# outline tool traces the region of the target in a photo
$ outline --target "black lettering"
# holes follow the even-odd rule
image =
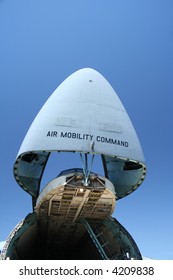
[[[99,142],[110,144],[119,145],[119,146],[128,147],[129,145],[130,144],[126,141],[116,139],[104,137],[102,136],[103,137],[99,136],[96,136],[96,141]],[[90,136],[91,138],[91,135]]]
[[[46,136],[49,137],[57,137],[58,133],[57,131],[48,131]]]
[[[67,137],[67,132],[63,133],[62,131],[61,133],[61,137],[64,137],[62,138]]]
[[[83,138],[82,138],[80,133],[76,135],[79,136],[77,138],[81,140],[83,140]]]
[[[57,270],[55,267],[54,272],[55,270],[54,275],[58,275],[58,269]]]
[[[59,274],[62,275],[63,275],[63,268],[61,266],[59,269]]]
[[[53,137],[57,137],[57,131],[54,131]]]
[[[116,139],[112,139],[112,144],[116,144],[117,140]]]
[[[105,138],[105,142],[107,143],[111,143],[112,144],[113,139],[111,138],[107,139],[109,138]]]
[[[43,275],[52,275],[52,273],[50,274],[49,269],[44,269],[44,274]]]
[[[74,269],[74,274],[76,275],[80,275],[79,270],[80,269],[75,266]]]
[[[19,269],[19,275],[23,275],[24,274],[23,269]]]

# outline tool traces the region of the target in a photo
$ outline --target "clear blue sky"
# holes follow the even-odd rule
[[[57,86],[68,76],[78,69],[85,67],[90,67],[95,69],[105,76],[120,97],[134,125],[140,140],[145,156],[148,170],[146,179],[139,189],[129,196],[118,201],[114,216],[123,224],[133,237],[144,256],[148,256],[155,259],[173,259],[173,170],[172,166],[173,148],[173,127],[172,123],[173,115],[172,109],[173,97],[173,0],[89,0],[85,1],[79,0],[0,0],[0,7],[0,109],[1,121],[0,194],[0,241],[4,240],[15,225],[31,211],[31,198],[17,184],[13,176],[13,164],[24,136],[38,111]],[[52,179],[51,173],[54,166],[50,164],[48,176]]]

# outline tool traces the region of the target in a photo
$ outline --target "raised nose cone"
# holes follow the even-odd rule
[[[117,197],[120,198],[130,193],[140,185],[145,176],[145,165],[143,153],[137,136],[133,126],[123,105],[114,90],[105,78],[98,72],[90,68],[86,68],[78,71],[71,75],[57,88],[44,105],[36,117],[27,133],[19,151],[14,167],[14,174],[17,181],[21,186],[35,198],[38,197],[40,181],[50,153],[56,151],[62,152],[70,151],[97,154],[101,155],[104,167],[105,175],[114,185]]]

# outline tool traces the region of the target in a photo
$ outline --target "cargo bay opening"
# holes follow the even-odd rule
[[[140,253],[134,241],[127,231],[114,219],[111,216],[115,208],[116,200],[116,196],[114,186],[109,180],[101,176],[91,172],[87,183],[80,168],[63,171],[53,180],[46,185],[41,192],[39,196],[33,213],[29,214],[22,222],[18,224],[7,239],[4,251],[4,257],[12,259],[92,259],[141,259]]]

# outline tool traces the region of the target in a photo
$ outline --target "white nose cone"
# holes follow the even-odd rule
[[[107,155],[116,156],[133,159],[139,161],[144,162],[143,154],[137,136],[127,113],[117,95],[105,78],[95,70],[87,68],[77,71],[66,79],[53,93],[42,108],[31,126],[20,149],[19,154],[29,151],[37,151],[41,150],[52,151],[73,151],[92,152]]]
[[[36,117],[27,133],[19,151],[15,166],[14,173],[19,184],[31,194],[34,196],[38,196],[38,184],[45,166],[49,153],[53,151],[70,151],[100,154],[102,155],[105,171],[105,175],[116,184],[121,171],[127,170],[126,175],[129,170],[140,170],[136,184],[132,183],[134,190],[140,183],[144,176],[144,157],[137,135],[125,109],[114,90],[103,76],[93,69],[87,68],[78,71],[70,76],[57,88],[44,105]],[[119,193],[119,198],[131,192],[133,188],[123,191],[126,181],[122,181],[121,191]],[[28,187],[28,182],[26,178],[30,177],[30,187]],[[37,169],[32,169],[31,164],[37,166]],[[134,169],[130,163],[134,163],[137,164]],[[26,176],[26,169],[30,174]],[[128,163],[124,165],[125,160]]]

